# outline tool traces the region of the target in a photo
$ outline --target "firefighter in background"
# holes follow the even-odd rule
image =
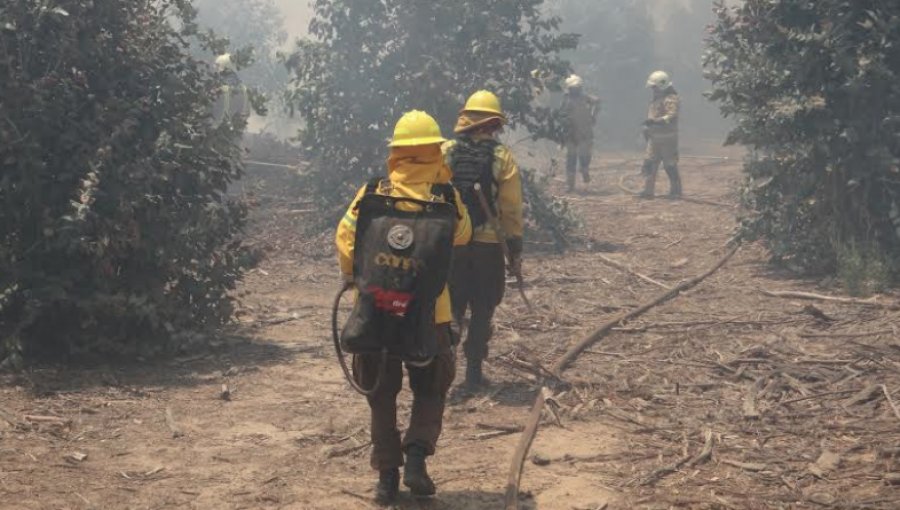
[[[467,310],[472,312],[464,344],[466,359],[466,388],[475,391],[483,384],[482,365],[488,354],[494,311],[503,299],[506,283],[507,262],[511,274],[520,276],[523,245],[523,192],[519,170],[510,149],[497,140],[506,121],[499,98],[491,92],[482,90],[472,94],[460,114],[455,129],[457,139],[444,145],[446,160],[453,173],[453,184],[459,191],[472,219],[474,233],[470,244],[456,248],[450,282],[453,314],[457,324],[462,324]],[[499,243],[506,238],[510,261],[504,261],[504,252]],[[498,219],[502,232],[498,233],[491,226],[490,217]],[[487,204],[487,212],[481,201],[482,196]],[[476,192],[476,183],[481,189]]]
[[[251,112],[251,105],[248,88],[240,81],[231,54],[226,53],[219,56],[215,59],[215,67],[222,77],[224,83],[213,105],[211,114],[213,125],[218,127],[227,119],[246,121]]]
[[[594,128],[600,103],[599,99],[584,92],[582,77],[573,74],[565,80],[566,92],[561,109],[564,120],[564,145],[567,151],[566,167],[567,179],[567,189],[570,193],[575,188],[576,172],[579,168],[585,185],[590,182],[590,166],[593,154]]]
[[[437,340],[437,355],[427,364],[406,363],[413,400],[410,422],[402,440],[397,425],[397,396],[402,387],[404,362],[397,358],[388,358],[386,367],[382,368],[382,357],[378,354],[353,356],[353,377],[359,386],[376,389],[367,399],[371,411],[372,467],[380,473],[376,488],[376,502],[389,505],[397,496],[399,489],[399,467],[405,465],[403,480],[414,496],[429,496],[435,494],[435,486],[426,470],[426,458],[434,454],[436,444],[441,432],[446,397],[455,375],[454,337],[451,333],[451,309],[449,292],[445,284],[443,291],[437,299],[434,310],[434,324]],[[445,141],[435,120],[425,112],[413,111],[404,115],[396,124],[388,161],[388,176],[372,192],[382,195],[426,201],[448,201],[434,192],[437,187],[449,188],[456,204],[457,218],[453,240],[454,245],[466,244],[471,238],[472,230],[469,217],[459,195],[450,187],[451,173],[444,163],[441,146]],[[341,270],[346,281],[353,281],[354,259],[358,213],[357,205],[369,187],[361,189],[337,229],[336,242]]]
[[[669,197],[676,198],[682,196],[682,185],[678,167],[679,154],[678,143],[678,121],[680,105],[680,99],[668,74],[662,71],[656,71],[650,75],[646,86],[653,91],[647,119],[644,123],[644,135],[647,141],[647,152],[642,171],[645,178],[645,187],[640,197],[651,198],[655,196],[655,184],[660,164],[662,164],[670,182]]]

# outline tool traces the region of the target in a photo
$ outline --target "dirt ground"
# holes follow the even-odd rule
[[[900,508],[900,410],[900,348],[898,295],[881,296],[874,302],[813,301],[768,296],[763,291],[801,291],[840,296],[840,290],[790,276],[770,266],[761,245],[747,245],[726,266],[695,289],[621,327],[583,355],[556,389],[528,460],[522,482],[522,507],[534,510]],[[241,286],[240,326],[214,351],[161,362],[82,369],[42,368],[0,376],[0,509],[371,509],[373,475],[368,466],[367,408],[363,399],[349,390],[334,359],[329,332],[329,306],[339,281],[327,234],[311,239],[300,235],[304,206],[283,197],[258,213],[251,233],[271,248],[270,256]],[[601,255],[624,264],[662,285],[672,286],[705,270],[723,254],[722,245],[734,234],[734,208],[715,204],[735,204],[739,163],[687,158],[682,163],[687,194],[708,203],[636,199],[619,189],[620,177],[635,172],[634,154],[610,154],[597,161],[594,183],[569,198],[585,223],[573,250],[561,256],[531,245],[525,268],[534,313],[529,313],[512,287],[499,311],[487,374],[492,387],[473,398],[452,396],[438,453],[429,464],[440,491],[434,500],[402,499],[399,509],[490,510],[501,508],[510,459],[520,436],[496,429],[523,424],[539,385],[537,375],[573,343],[618,312],[636,307],[664,289],[600,261]],[[409,412],[409,393],[401,394],[402,414]],[[658,191],[667,191],[663,173]],[[226,384],[231,400],[221,398]]]

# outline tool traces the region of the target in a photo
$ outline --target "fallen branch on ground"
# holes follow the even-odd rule
[[[512,433],[517,433],[522,431],[524,427],[520,425],[511,426],[507,425],[497,425],[493,424],[477,423],[476,426],[477,429],[493,431],[500,431]]]
[[[509,426],[478,423],[476,424],[476,428],[489,431],[471,436],[471,439],[476,440],[484,440],[522,432],[525,428],[522,426]]]
[[[798,335],[802,338],[862,338],[874,336],[878,336],[890,334],[894,334],[896,330],[890,329],[886,330],[882,330],[864,333],[842,333],[820,334],[804,334]]]
[[[546,399],[553,397],[546,387],[542,387],[539,391],[529,415],[528,421],[518,446],[514,453],[507,485],[505,500],[505,508],[508,510],[518,510],[519,506],[518,501],[519,486],[526,458],[535,438]]]
[[[876,297],[865,299],[836,297],[805,292],[787,291],[771,291],[763,289],[760,291],[766,296],[779,298],[807,300],[859,305],[876,307],[890,309],[899,309],[900,305],[896,304],[884,303],[878,302]]]
[[[637,272],[631,268],[623,264],[601,254],[595,254],[599,259],[608,265],[625,272],[644,281],[656,286],[668,290],[672,287],[647,276]]]
[[[24,417],[26,421],[34,423],[42,423],[65,424],[71,421],[69,419],[55,416],[33,415],[25,415]]]
[[[768,468],[767,465],[759,463],[747,463],[726,459],[722,459],[720,462],[727,465],[748,471],[754,472],[758,472],[766,470]]]
[[[695,287],[723,267],[740,249],[740,244],[735,244],[709,270],[662,293],[643,305],[631,311],[618,315],[570,348],[557,362],[551,370],[556,377],[561,378],[561,375],[580,354],[601,340],[624,322],[640,316],[655,307],[676,298],[683,292]],[[505,510],[519,510],[518,500],[519,488],[526,458],[535,438],[546,399],[547,388],[543,388],[536,397],[523,434],[512,458],[505,497]]]

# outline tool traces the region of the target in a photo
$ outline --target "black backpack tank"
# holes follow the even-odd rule
[[[435,305],[449,278],[453,243],[458,215],[453,187],[449,185],[434,185],[432,194],[445,200],[440,202],[382,195],[376,193],[381,181],[371,181],[357,204],[358,214],[353,263],[354,284],[358,292],[357,300],[340,338],[342,351],[353,354],[377,354],[386,349],[388,355],[414,362],[425,362],[437,355],[437,339],[435,325]],[[397,206],[404,203],[417,205],[416,211],[401,210]]]
[[[479,141],[475,141],[467,137],[461,137],[449,151],[448,163],[453,173],[452,183],[459,193],[468,210],[474,228],[478,228],[488,222],[487,216],[474,190],[474,185],[479,183],[486,198],[492,215],[496,217],[497,213],[493,193],[496,186],[496,182],[493,171],[496,147],[501,144],[495,140],[491,139]]]

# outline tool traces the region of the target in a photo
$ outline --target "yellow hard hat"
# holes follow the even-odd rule
[[[438,144],[444,143],[446,140],[442,135],[438,124],[433,117],[424,111],[414,110],[403,115],[396,125],[390,147],[402,147]]]
[[[461,112],[478,112],[494,114],[505,120],[506,118],[501,106],[500,100],[496,95],[489,91],[485,90],[480,90],[471,95]]]

